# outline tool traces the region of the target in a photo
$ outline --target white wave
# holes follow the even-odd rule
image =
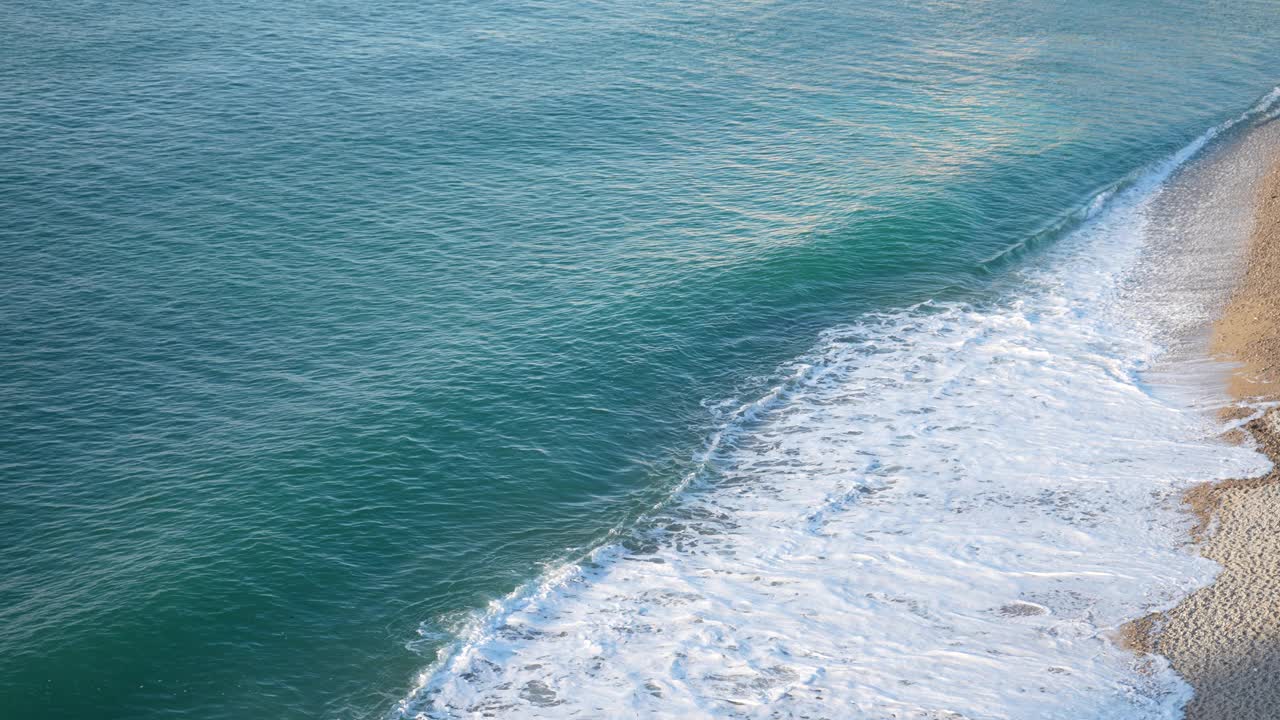
[[[1204,416],[1145,387],[1138,375],[1161,351],[1119,288],[1148,239],[1146,210],[1160,183],[1227,127],[1266,112],[1280,97],[1278,89],[1239,119],[1213,129],[1090,211],[1081,228],[1018,278],[1017,291],[993,305],[929,304],[832,330],[767,398],[739,409],[732,424],[708,443],[709,481],[680,495],[651,533],[599,549],[582,565],[564,567],[490,608],[426,674],[398,711],[405,717],[633,718],[1174,718],[1190,689],[1157,660],[1141,663],[1106,640],[1120,623],[1175,601],[1211,579],[1216,568],[1185,545],[1188,520],[1177,508],[1178,493],[1194,482],[1261,472],[1266,462],[1255,452],[1218,443]]]

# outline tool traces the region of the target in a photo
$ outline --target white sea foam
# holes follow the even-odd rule
[[[743,409],[728,431],[713,440],[706,479],[683,493],[645,535],[597,550],[587,562],[556,571],[478,617],[399,709],[407,717],[634,718],[1175,718],[1190,690],[1159,662],[1142,663],[1106,640],[1119,624],[1175,601],[1212,578],[1215,568],[1186,545],[1187,518],[1177,509],[1179,492],[1196,481],[1253,474],[1266,468],[1262,455],[1219,443],[1205,416],[1143,384],[1140,374],[1160,353],[1148,307],[1129,304],[1122,285],[1150,238],[1146,215],[1162,181],[1220,131],[1219,127],[1118,193],[1017,281],[1005,300],[987,305],[929,304],[833,330],[768,399]],[[1267,111],[1280,93],[1272,93],[1247,118]]]

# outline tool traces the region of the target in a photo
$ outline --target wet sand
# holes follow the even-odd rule
[[[1185,710],[1187,720],[1247,720],[1280,718],[1280,469],[1263,476],[1202,485],[1189,491],[1184,499],[1198,519],[1195,530],[1203,554],[1224,568],[1213,584],[1194,593],[1174,609],[1143,618],[1124,629],[1124,640],[1140,651],[1155,652],[1168,658],[1176,671],[1195,688],[1196,694]],[[1280,408],[1262,411],[1266,401],[1280,400],[1280,160],[1276,160],[1260,185],[1244,275],[1214,328],[1211,350],[1216,355],[1239,365],[1228,386],[1239,406],[1233,411],[1238,418],[1257,416],[1241,428],[1274,463],[1280,464]]]

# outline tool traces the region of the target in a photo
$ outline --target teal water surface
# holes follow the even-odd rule
[[[682,479],[725,408],[758,395],[778,366],[809,348],[821,330],[861,314],[941,297],[980,295],[1020,254],[1010,252],[1108,185],[1246,108],[1280,81],[1280,16],[1272,2],[704,2],[409,2],[111,3],[16,0],[0,9],[0,287],[0,716],[18,718],[383,718],[469,614],[625,525]]]

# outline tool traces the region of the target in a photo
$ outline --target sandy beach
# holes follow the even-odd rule
[[[1195,688],[1196,695],[1186,708],[1187,720],[1244,720],[1280,717],[1280,589],[1280,472],[1274,469],[1266,476],[1206,484],[1192,489],[1184,499],[1199,520],[1194,530],[1204,555],[1223,566],[1214,583],[1194,593],[1174,609],[1136,621],[1129,629],[1129,640],[1141,651],[1153,651],[1168,658],[1176,671]],[[1249,420],[1241,428],[1274,463],[1280,463],[1280,409],[1264,410],[1266,401],[1277,399],[1280,382],[1280,161],[1275,161],[1260,186],[1244,274],[1213,331],[1212,353],[1239,366],[1229,382],[1229,391],[1238,404],[1226,416]],[[1249,440],[1237,431],[1236,440]]]

